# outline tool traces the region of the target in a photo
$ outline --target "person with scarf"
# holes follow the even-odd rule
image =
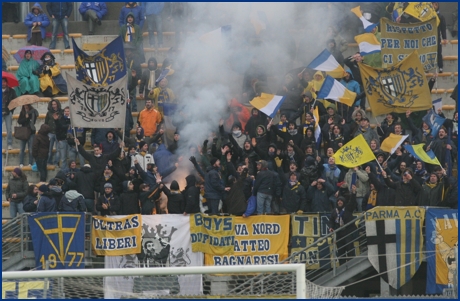
[[[303,95],[308,95],[307,92],[311,92],[312,100],[317,98],[317,94],[320,90],[323,84],[325,79],[323,74],[322,71],[317,71],[314,75],[313,80],[311,80],[308,84],[308,85],[304,90]],[[325,100],[317,100],[325,106],[326,106]]]
[[[97,211],[100,211],[100,215],[104,216],[111,215],[118,215],[120,210],[120,201],[118,196],[114,194],[113,189],[113,187],[111,183],[105,183],[103,188],[103,192],[100,196],[97,201],[96,208]]]
[[[307,86],[301,96],[303,97],[303,103],[298,108],[296,114],[290,117],[292,118],[290,119],[295,120],[308,112],[313,112],[311,111],[317,108],[318,110],[319,116],[323,116],[327,114],[326,108],[325,107],[323,103],[319,101],[315,101],[315,100],[311,91],[307,90],[308,86]],[[313,84],[310,84],[311,88]]]
[[[103,193],[104,189],[104,185],[107,183],[111,183],[113,188],[113,191],[119,196],[123,191],[122,180],[116,176],[111,168],[113,168],[113,164],[111,164],[111,160],[109,160],[107,165],[104,170],[102,174],[99,178],[99,187],[97,188],[100,193]]]
[[[409,110],[407,111],[406,112],[406,117],[408,126],[412,133],[412,136],[411,134],[413,144],[417,144],[424,143],[428,145],[433,141],[435,137],[433,136],[430,128],[429,125],[424,122],[422,122],[422,126],[421,128],[417,128],[414,123],[411,117],[410,117],[412,112]]]
[[[371,166],[366,166],[365,170],[369,177],[369,181],[370,191],[364,196],[362,204],[362,212],[367,211],[377,206],[394,206],[394,190],[386,186],[383,181],[378,180],[378,175],[371,170]]]
[[[280,201],[280,213],[296,213],[300,214],[304,212],[310,212],[307,204],[307,194],[304,188],[298,180],[297,173],[295,172],[290,172],[288,180],[284,187]]]
[[[120,214],[123,215],[140,214],[141,212],[140,206],[139,203],[139,193],[134,190],[134,184],[130,181],[125,181],[122,183],[123,189],[123,193],[119,196],[120,210]]]
[[[322,165],[322,178],[327,180],[333,187],[337,187],[337,183],[344,177],[342,176],[341,175],[341,171],[339,167],[335,164],[335,158],[333,157],[329,157],[328,159],[328,163]],[[336,191],[336,189],[334,189],[334,194]]]
[[[136,19],[133,13],[129,12],[126,17],[125,21],[120,23],[120,28],[119,35],[123,40],[125,44],[131,45],[133,49],[135,49],[141,61],[144,62],[145,60],[143,48],[143,40],[141,28],[135,23]],[[142,72],[138,72],[136,76],[141,76]]]
[[[341,115],[337,114],[336,111],[335,107],[333,104],[329,104],[327,108],[327,114],[320,117],[320,119],[319,123],[321,127],[322,128],[323,128],[325,124],[341,124],[343,119]]]
[[[446,150],[449,150],[454,153],[457,153],[457,146],[453,145],[452,141],[449,142],[446,128],[444,126],[439,129],[437,137],[436,137],[430,145],[426,145],[425,148],[426,147],[425,151],[433,150],[434,153],[436,157],[439,161],[441,166],[445,167],[447,161]]]
[[[59,64],[55,62],[55,57],[51,52],[47,52],[42,55],[40,60],[44,63],[40,66],[36,72],[39,76],[40,86],[41,91],[45,97],[52,97],[58,95],[59,93],[63,94],[67,94],[67,84],[63,77],[61,73],[61,68]]]
[[[149,97],[150,91],[152,91],[156,86],[156,80],[160,77],[161,71],[158,67],[157,61],[155,57],[150,57],[148,60],[147,65],[147,69],[143,71],[139,88],[139,94],[140,98]],[[152,100],[154,99],[148,98]]]
[[[88,34],[93,36],[94,32],[94,24],[101,26],[102,24],[102,19],[108,12],[107,7],[105,2],[81,2],[79,9],[79,11],[85,21],[88,21]]]
[[[223,138],[224,137],[227,136],[233,146],[238,145],[239,148],[243,148],[244,144],[245,141],[248,140],[248,136],[243,133],[241,124],[238,120],[233,124],[232,128],[232,132],[227,134],[224,130],[224,128],[223,124],[219,124],[219,132]]]
[[[428,179],[422,184],[423,195],[422,196],[419,205],[422,206],[438,206],[444,198],[444,193],[445,189],[444,185],[448,186],[448,181],[440,182],[440,180],[435,172],[431,172]]]
[[[304,138],[303,129],[298,129],[296,124],[295,121],[289,121],[288,124],[288,128],[287,132],[283,132],[279,131],[277,125],[271,125],[270,130],[274,133],[279,137],[283,139],[283,146],[286,147],[289,143],[289,141],[293,141],[295,145],[300,146],[303,139]],[[310,123],[311,121],[314,125],[314,121],[310,120]]]
[[[41,6],[38,1],[32,6],[30,14],[29,12],[24,20],[24,25],[28,28],[27,35],[27,40],[31,45],[42,46],[42,42],[46,36],[46,28],[50,23],[48,16],[44,13]]]
[[[40,86],[39,79],[36,73],[34,73],[41,65],[35,60],[32,57],[33,54],[31,50],[26,50],[24,54],[24,58],[20,63],[19,67],[15,75],[19,82],[19,86],[14,89],[18,97],[25,94],[37,94],[40,90]]]
[[[155,106],[158,107],[158,103],[176,103],[176,100],[175,95],[172,90],[168,87],[168,81],[165,77],[158,82],[158,86],[153,89],[149,94],[149,98],[154,100]]]
[[[349,128],[349,133],[350,133],[349,137],[348,135],[346,136],[347,140],[352,139],[354,134],[358,129],[359,128],[361,119],[367,117],[364,109],[359,109],[354,111],[353,112],[351,118],[351,119],[348,124]]]
[[[327,148],[332,148],[334,152],[336,152],[346,143],[344,135],[342,133],[342,127],[341,125],[333,124],[327,124],[329,123],[325,124],[322,131],[322,135],[324,138],[324,142]],[[332,128],[332,131],[328,130]]]
[[[315,130],[316,122],[313,117],[313,114],[310,112],[306,112],[305,115],[305,120],[302,129],[302,133],[305,137],[306,133],[306,130],[310,128],[311,129],[314,131]]]
[[[246,133],[251,139],[257,136],[257,128],[259,125],[263,125],[267,123],[267,116],[256,108],[251,109],[251,115],[246,125],[245,130]]]
[[[355,252],[353,242],[355,239],[355,235],[353,235],[357,230],[355,223],[348,224],[354,219],[353,212],[357,205],[356,200],[356,185],[351,185],[351,194],[350,199],[347,203],[343,196],[338,197],[335,210],[334,208],[329,219],[329,232],[337,232],[336,241],[340,266],[344,264],[354,256],[355,256]]]
[[[135,20],[136,21],[132,21],[141,29],[142,29],[145,21],[145,10],[143,6],[139,6],[137,2],[125,2],[125,4],[121,9],[119,17],[119,26],[121,27],[126,24],[125,23],[126,18],[131,14]]]
[[[278,124],[278,130],[282,132],[287,132],[288,122],[286,116],[286,114],[280,114],[280,120]]]
[[[302,151],[299,147],[295,145],[293,141],[291,140],[284,150],[279,156],[282,160],[282,169],[284,173],[286,173],[290,171],[290,167],[293,162],[297,167],[301,163]]]
[[[415,164],[414,169],[414,179],[418,181],[420,185],[424,185],[422,184],[427,181],[429,177],[429,175],[426,169],[425,168],[425,164],[424,162],[420,160],[417,160],[413,163]]]

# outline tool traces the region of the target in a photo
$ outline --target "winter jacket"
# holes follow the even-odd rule
[[[94,156],[95,155],[88,153],[83,147],[81,143],[78,147],[78,151],[89,163],[91,167],[94,171],[96,175],[101,175],[104,169],[107,164],[108,160],[115,160],[120,154],[121,148],[116,149],[113,153],[109,154],[102,154],[98,157]]]
[[[338,207],[333,210],[329,219],[329,227],[335,230],[337,230],[350,222],[354,219],[353,212],[357,205],[356,199],[357,195],[352,193],[350,199],[342,208],[338,208]],[[338,238],[343,238],[351,233],[356,230],[356,226],[354,222],[339,231],[337,233]],[[342,218],[343,222],[343,226],[340,225],[338,218],[339,214],[344,210]]]
[[[32,36],[32,31],[33,23],[36,22],[41,22],[40,28],[42,39],[45,39],[46,35],[46,28],[50,23],[48,16],[44,13],[42,7],[37,1],[31,9],[31,12],[27,14],[26,19],[25,17],[24,24],[28,27],[27,34],[27,41],[30,41]],[[33,12],[34,7],[39,9],[39,12],[36,16]]]
[[[2,116],[4,116],[14,112],[14,109],[10,110],[8,108],[9,103],[10,105],[11,100],[15,99],[17,96],[17,95],[14,89],[7,87],[5,91],[6,92],[2,92]]]
[[[377,177],[377,175],[372,172],[368,174],[369,178],[369,184],[373,184],[376,191],[377,192],[376,203],[375,207],[380,206],[395,206],[395,194],[394,196],[395,191],[382,183]],[[363,198],[362,204],[362,208],[361,208],[363,212],[372,209],[372,205],[368,205],[370,195],[373,191],[371,189]]]
[[[292,213],[296,212],[300,210],[306,212],[307,210],[307,195],[305,190],[303,186],[298,182],[292,186],[288,183],[284,186],[282,197],[281,206],[285,209],[287,213]]]
[[[148,67],[150,62],[154,62],[154,66],[152,70],[148,68],[142,72],[141,80],[139,88],[139,94],[143,94],[145,98],[147,98],[151,90],[148,89],[150,76],[150,72],[154,72],[155,81],[160,77],[161,71],[157,66],[157,60],[153,57],[152,57],[148,59],[147,65]],[[152,4],[157,3],[152,1],[151,5]],[[151,3],[146,3],[146,4],[150,4]]]
[[[5,197],[6,199],[10,198],[12,202],[16,203],[20,203],[23,202],[24,198],[26,197],[29,185],[27,179],[24,175],[23,177],[19,177],[17,178],[13,177],[9,179],[7,187],[5,191]],[[12,194],[16,194],[16,198],[12,199]]]
[[[112,167],[110,168],[114,173],[120,180],[125,180],[130,167],[130,161],[128,157],[121,158],[119,157],[114,160],[112,160]]]
[[[441,203],[440,201],[437,206],[448,207],[449,207],[453,209],[458,209],[458,183],[457,179],[453,177],[450,177],[447,179],[449,184],[445,192],[444,198]]]
[[[184,195],[178,190],[171,190],[165,186],[163,186],[163,191],[168,198],[167,206],[169,215],[170,214],[183,214],[185,210],[185,204]],[[177,181],[172,181],[170,186],[173,186],[174,184],[178,186]]]
[[[121,215],[140,214],[141,212],[139,204],[139,194],[133,190],[129,191],[127,186],[128,182],[129,181],[124,181],[122,185],[123,185],[123,192],[120,196],[119,198],[120,204],[120,212],[119,212]]]
[[[122,181],[113,173],[110,177],[106,178],[104,174],[101,175],[98,182],[99,188],[98,192],[103,193],[104,193],[104,186],[107,182],[108,183],[112,184],[112,188],[114,192],[118,195],[120,195],[123,191]]]
[[[112,131],[114,139],[110,142],[107,139],[102,142],[100,144],[102,151],[103,154],[109,154],[116,150],[118,148],[120,148],[120,146],[118,142],[117,141],[117,135],[113,132]],[[111,132],[110,130],[109,132]],[[107,137],[107,134],[106,135]]]
[[[144,11],[144,7],[140,6],[139,7],[135,1],[133,5],[132,6],[127,3],[129,2],[125,2],[125,6],[123,7],[122,8],[119,17],[119,23],[120,27],[121,27],[126,24],[126,20],[129,14],[131,14],[134,18],[134,23],[138,25],[140,30],[144,27],[143,26],[145,20]]]
[[[333,195],[335,191],[332,185],[326,181],[326,182],[322,183],[323,187],[320,191],[316,186],[310,185],[307,192],[307,196],[311,205],[311,212],[329,212],[331,208],[331,204],[328,198]]]
[[[39,130],[37,135],[35,135],[32,146],[32,154],[35,159],[47,159],[50,145],[50,141],[48,135],[50,131],[50,129],[48,125],[44,124],[42,124],[40,130]]]
[[[65,193],[65,194],[61,199],[59,205],[58,211],[61,212],[86,212],[87,209],[85,204],[83,195],[82,195],[75,190],[70,190]]]
[[[66,17],[70,17],[74,4],[73,2],[48,2],[46,5],[47,11],[50,17],[54,16],[56,19],[60,20],[65,18]]]
[[[226,213],[233,215],[241,216],[247,209],[247,199],[244,192],[245,180],[247,177],[247,170],[245,170],[235,183],[233,183],[229,192],[224,200],[224,204],[226,209]]]
[[[359,127],[358,128],[354,134],[354,137],[356,137],[362,134],[367,143],[370,145],[370,143],[373,139],[378,140],[379,140],[379,138],[377,132],[370,127],[370,124],[369,126],[365,131],[363,128]]]
[[[144,191],[139,194],[139,197],[141,205],[141,214],[144,215],[152,215],[153,210],[155,207],[155,201],[158,200],[161,194],[161,190],[159,189],[158,184],[155,184],[150,186],[150,190],[148,191]]]
[[[59,141],[66,141],[67,143],[67,133],[69,128],[71,124],[70,116],[68,117],[67,117],[64,115],[61,116],[61,117],[56,120],[55,119],[55,123],[56,129],[55,127],[56,139]]]
[[[98,199],[96,205],[96,210],[100,211],[102,216],[111,215],[118,215],[120,210],[120,202],[119,197],[115,195],[112,193],[109,195],[104,194],[106,193],[102,193],[100,197]],[[101,204],[106,204],[109,206],[108,209],[104,209]]]
[[[56,202],[54,198],[52,196],[50,192],[47,192],[40,195],[38,204],[37,205],[37,212],[56,212]]]
[[[31,128],[32,132],[32,134],[35,134],[36,130],[35,124],[36,122],[37,117],[38,119],[39,114],[37,110],[33,108],[28,114],[29,116],[27,119],[25,111],[21,111],[19,115],[18,122],[21,126]]]
[[[420,199],[420,206],[438,206],[438,205],[442,200],[444,187],[443,183],[439,182],[439,181],[435,184],[430,184],[429,179],[428,177],[428,179],[422,186],[423,194],[421,198]]]
[[[221,200],[223,196],[224,188],[225,188],[221,179],[221,177],[220,172],[215,168],[213,168],[206,174],[205,179],[205,192],[204,197],[207,199],[216,199]]]
[[[55,187],[50,187],[49,195],[53,198],[55,202],[56,210],[59,208],[60,202],[62,198],[64,195],[64,193],[61,187],[57,186],[53,186]]]
[[[364,170],[358,169],[356,172],[357,176],[357,179],[355,185],[357,187],[356,192],[356,197],[358,198],[363,197],[366,195],[370,188],[369,189],[369,184],[368,182],[369,178],[368,174]],[[345,176],[345,182],[347,183],[350,190],[351,192],[352,175],[355,171],[353,169],[349,169]]]
[[[417,202],[418,196],[422,189],[421,185],[413,178],[407,183],[402,182],[404,181],[392,182],[388,177],[384,179],[386,185],[391,188],[395,190],[395,206],[413,206],[420,205]]]
[[[274,182],[274,178],[275,176],[273,172],[269,170],[262,170],[257,173],[256,178],[253,189],[253,195],[256,196],[259,192],[273,196],[275,192]]]
[[[79,172],[76,173],[74,181],[77,185],[77,189],[76,190],[83,195],[85,199],[89,199],[94,200],[94,192],[96,191],[95,174],[92,169],[93,168],[87,167],[82,167]]]
[[[183,192],[182,191],[184,197],[185,203],[185,208],[184,212],[188,214],[198,213],[200,212],[200,208],[199,204],[200,200],[199,195],[200,197],[200,190],[196,185],[196,179],[194,175],[189,175],[185,178],[186,182],[186,187]]]
[[[32,195],[28,194],[24,199],[23,204],[23,208],[25,212],[37,212],[37,206],[34,202],[39,198],[35,195]]]
[[[95,11],[98,18],[100,20],[107,14],[108,10],[105,2],[82,2],[79,8],[79,12],[84,16],[86,12],[86,11],[90,9]]]

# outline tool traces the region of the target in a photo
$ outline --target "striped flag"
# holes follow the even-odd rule
[[[361,12],[360,6],[358,6],[356,7],[351,9],[351,10],[361,21],[366,32],[371,32],[378,24],[379,23],[374,24],[365,19]]]
[[[383,140],[380,149],[383,151],[390,153],[390,155],[394,153],[399,146],[410,136],[408,135],[398,135],[391,133],[390,133],[389,137]]]
[[[354,37],[355,41],[358,43],[359,47],[360,53],[363,56],[376,53],[381,52],[381,45],[379,41],[377,39],[374,34],[370,33],[366,33]]]
[[[320,90],[317,95],[317,99],[328,99],[345,104],[351,107],[356,99],[357,94],[349,90],[339,82],[330,76],[328,75],[325,80]]]
[[[313,115],[315,122],[315,129],[314,133],[316,144],[316,148],[318,151],[321,144],[321,128],[319,125],[319,111],[317,106],[314,108]]]
[[[438,98],[440,99],[433,100],[432,104],[433,104],[435,112],[436,112],[437,114],[438,110],[442,110],[442,98]]]
[[[432,150],[430,150],[427,152],[423,149],[424,143],[420,144],[414,145],[406,145],[404,146],[405,150],[406,150],[417,159],[423,161],[423,162],[435,165],[441,165],[439,161]]]
[[[327,49],[325,49],[306,67],[314,70],[325,71],[329,75],[335,78],[342,78],[345,74],[345,70],[337,61]]]
[[[263,93],[261,93],[261,96],[257,97],[250,101],[251,105],[259,110],[264,113],[271,118],[275,118],[274,117],[281,106],[285,99],[285,96],[281,96]]]

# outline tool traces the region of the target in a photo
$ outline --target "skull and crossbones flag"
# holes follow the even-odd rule
[[[98,128],[124,128],[125,124],[126,110],[126,106],[128,97],[127,82],[127,74],[117,81],[105,86],[90,86],[79,81],[67,73],[67,79],[69,94],[69,103],[72,123],[72,127]]]

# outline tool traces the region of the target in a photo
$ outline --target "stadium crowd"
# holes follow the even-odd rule
[[[156,47],[153,31],[158,31],[157,46],[162,47],[162,3],[143,3],[127,2],[120,11],[120,34],[125,42],[126,62],[130,69],[129,99],[125,129],[103,129],[71,128],[69,107],[62,108],[60,101],[54,97],[49,103],[45,123],[38,129],[34,129],[38,113],[31,105],[22,106],[18,123],[33,130],[29,140],[21,141],[20,166],[14,169],[5,192],[12,218],[23,212],[52,212],[85,211],[100,215],[153,214],[189,214],[201,212],[247,216],[255,214],[273,214],[315,212],[332,212],[333,229],[345,224],[353,211],[362,212],[377,206],[437,206],[457,208],[457,178],[448,175],[457,161],[458,113],[446,121],[435,137],[431,133],[431,129],[422,119],[426,111],[387,114],[382,123],[372,127],[366,111],[366,98],[358,65],[372,60],[374,68],[382,62],[359,54],[344,58],[342,53],[349,47],[333,25],[327,29],[328,40],[325,46],[348,72],[339,82],[358,95],[352,107],[315,97],[326,77],[323,72],[300,68],[288,71],[279,87],[269,87],[265,68],[255,56],[244,76],[242,87],[229,102],[226,115],[202,143],[182,145],[181,132],[187,125],[177,121],[170,138],[160,104],[179,102],[174,91],[182,84],[178,72],[158,81],[163,70],[170,68],[178,50],[172,49],[160,68],[155,57],[145,58],[141,28],[147,23],[150,46]],[[22,94],[35,94],[53,97],[68,91],[60,72],[54,72],[55,57],[50,53],[43,56],[44,65],[37,63],[26,54],[17,74],[20,85],[16,90],[9,89],[5,78],[2,82],[2,117],[7,126],[9,150],[12,144],[12,111],[8,110],[9,101]],[[337,165],[333,156],[345,143],[362,134],[378,160],[351,169]],[[272,120],[256,108],[249,109],[246,102],[264,92],[286,97],[277,116]],[[425,150],[432,149],[442,166],[427,164],[413,157],[403,145],[425,143]],[[101,24],[103,3],[83,2],[79,11],[90,23],[90,34],[94,34],[94,24]],[[391,133],[410,136],[392,155],[380,150],[380,145]],[[29,165],[37,164],[41,182],[30,186],[23,170],[26,142],[29,148]],[[183,3],[173,3],[168,8],[168,18],[177,18],[176,43],[180,43],[181,19],[186,19]],[[32,10],[30,18],[44,18],[35,25],[47,27],[46,16],[37,3]],[[136,97],[145,100],[145,107],[140,112],[135,127],[130,113],[137,111]],[[44,32],[29,31],[31,44],[40,45]],[[53,179],[47,177],[47,163],[61,167]],[[54,4],[47,8],[51,18],[67,18],[61,11],[52,14]],[[445,40],[445,22],[440,14],[441,23],[439,35]],[[91,153],[83,147],[91,130]],[[194,166],[185,174],[178,171],[189,162]],[[321,129],[321,145],[315,138],[316,125]],[[315,107],[319,112],[319,123],[315,121],[313,114]],[[398,22],[419,22],[402,16]],[[429,80],[430,91],[436,80],[436,76]],[[145,62],[149,65],[143,72],[140,64]],[[55,143],[58,152],[54,158],[52,150]],[[442,72],[442,58],[437,64]],[[60,23],[52,21],[53,28]],[[128,135],[133,128],[136,134]],[[456,100],[456,88],[452,97]],[[391,5],[386,9],[392,13]]]

